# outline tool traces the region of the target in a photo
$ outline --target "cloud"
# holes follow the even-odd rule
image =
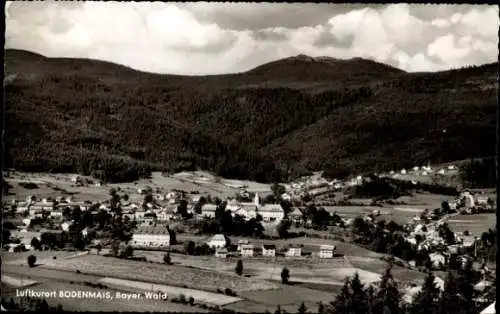
[[[498,7],[485,5],[419,5],[399,4],[381,5],[343,4],[229,3],[96,2],[6,2],[6,47],[30,50],[51,57],[79,57],[99,59],[120,63],[137,69],[154,72],[184,74],[213,74],[247,70],[263,63],[298,54],[342,58],[363,57],[390,64],[408,71],[433,71],[466,65],[497,61],[498,52]]]
[[[281,27],[277,27],[275,28],[271,28],[256,30],[252,30],[252,36],[255,40],[260,41],[278,41],[287,40],[288,38],[288,30],[285,28]]]

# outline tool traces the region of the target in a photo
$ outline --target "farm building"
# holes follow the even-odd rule
[[[321,245],[320,248],[319,253],[319,257],[322,258],[333,258],[335,247],[334,245]]]
[[[206,204],[202,206],[201,213],[202,216],[208,218],[213,218],[215,217],[215,213],[217,209],[217,206],[213,204]]]
[[[290,245],[285,253],[285,256],[290,257],[300,257],[302,254],[301,247],[297,245],[292,245],[294,244]]]
[[[254,245],[252,244],[245,244],[241,246],[241,255],[244,257],[253,257],[254,255]]]
[[[218,234],[211,237],[209,241],[207,241],[207,245],[212,248],[221,248],[226,247],[229,243],[230,242],[227,236],[226,236],[222,234]]]
[[[215,251],[215,257],[220,258],[227,258],[228,254],[228,250],[225,248],[220,248]]]
[[[276,246],[274,245],[263,245],[262,248],[262,255],[268,257],[274,257],[276,253]]]

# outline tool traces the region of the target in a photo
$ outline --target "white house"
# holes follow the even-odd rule
[[[237,210],[232,213],[234,215],[232,216],[238,215],[243,217],[247,220],[254,218],[256,218],[258,213],[257,211],[257,207],[253,205],[241,205]]]
[[[66,232],[68,232],[71,225],[73,224],[72,221],[68,221],[70,222],[63,222],[61,225],[61,229]]]
[[[434,268],[437,269],[441,269],[445,264],[446,266],[446,258],[442,254],[436,253],[432,253],[428,255]]]
[[[204,217],[209,218],[213,218],[215,217],[215,213],[217,209],[217,206],[213,204],[204,204],[201,209],[202,213],[200,214]]]
[[[216,249],[215,253],[215,257],[220,258],[227,258],[228,254],[228,252],[227,248],[219,248],[217,249]]]
[[[55,211],[51,211],[50,213],[50,217],[62,217],[62,211],[56,210]]]
[[[240,239],[239,241],[238,239],[237,251],[241,251],[241,246],[247,244],[249,244],[249,241],[247,240]]]
[[[300,208],[295,207],[288,215],[291,221],[295,222],[299,222],[302,221],[303,215],[303,213],[298,209]]]
[[[335,247],[334,245],[321,245],[320,248],[319,253],[319,257],[322,258],[333,258]]]
[[[406,169],[403,169],[399,172],[403,175],[406,175],[407,173]]]
[[[265,204],[259,208],[259,213],[262,217],[264,221],[268,222],[273,221],[280,221],[285,218],[285,213],[283,209],[280,204]]]
[[[241,245],[241,255],[244,257],[253,257],[254,255],[254,245],[252,244],[243,244],[245,245]]]
[[[156,234],[148,233],[135,233],[132,235],[131,246],[134,247],[139,247],[160,248],[164,248],[170,246],[170,234],[165,229],[165,233]]]
[[[496,310],[495,305],[496,305],[496,301],[494,302],[482,311],[481,310],[480,314],[496,314]]]
[[[262,248],[262,255],[268,257],[274,257],[276,253],[276,246],[274,245],[263,245]]]
[[[198,203],[200,201],[201,197],[201,195],[194,195],[193,197],[192,195],[191,202],[194,203]]]
[[[290,257],[300,257],[302,253],[301,251],[301,247],[297,245],[293,245],[293,244],[289,246],[287,252],[286,250],[285,256]]]
[[[479,205],[487,205],[488,203],[489,198],[487,196],[481,195],[477,195],[475,199],[476,203]]]
[[[226,247],[229,242],[228,238],[225,235],[221,234],[216,234],[218,235],[214,235],[207,243],[208,246],[212,248],[219,248]]]
[[[474,197],[469,193],[471,192],[463,192],[462,194],[461,192],[460,198],[463,200],[465,208],[471,208],[475,206],[475,202]]]

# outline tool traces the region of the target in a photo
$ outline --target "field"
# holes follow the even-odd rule
[[[470,232],[471,235],[477,236],[481,236],[482,233],[488,230],[488,228],[494,228],[496,224],[496,213],[482,213],[484,214],[465,215],[461,215],[455,216],[448,220],[448,224],[454,232],[462,232],[466,230]]]
[[[215,291],[219,288],[222,289],[229,288],[235,291],[274,289],[276,285],[265,281],[246,278],[241,278],[235,275],[215,272],[214,271],[190,268],[174,265],[165,265],[118,259],[88,254],[80,257],[66,260],[54,260],[42,266],[47,268],[72,271],[80,270],[82,273],[113,277],[124,279],[146,281],[161,284],[169,284],[175,286],[211,291]]]
[[[218,293],[212,293],[199,290],[182,288],[165,285],[152,284],[144,282],[125,280],[113,278],[104,278],[98,281],[108,287],[113,287],[127,289],[125,290],[131,289],[134,291],[160,291],[167,294],[169,296],[175,296],[184,295],[186,298],[193,297],[196,303],[197,302],[207,303],[220,306],[225,305],[242,300],[241,298],[229,296]]]
[[[28,287],[36,284],[37,282],[32,280],[28,280],[26,279],[13,277],[5,275],[1,275],[1,282],[8,285],[18,288]]]
[[[71,180],[74,175],[70,174],[34,173],[14,172],[10,172],[9,177],[5,178],[13,187],[8,196],[6,197],[7,201],[13,198],[19,200],[23,200],[32,195],[37,195],[43,197],[54,197],[66,195],[72,195],[76,201],[103,201],[109,199],[109,190],[112,188],[119,188],[124,193],[129,194],[131,200],[142,200],[143,196],[137,193],[138,188],[149,186],[154,189],[159,188],[166,192],[174,189],[181,190],[188,192],[198,192],[201,194],[208,194],[215,197],[225,198],[229,196],[234,196],[239,190],[239,186],[245,186],[249,192],[259,192],[264,195],[270,192],[270,185],[249,181],[227,180],[214,176],[206,172],[197,171],[195,172],[185,172],[164,176],[158,172],[153,172],[150,179],[143,179],[130,183],[109,184],[105,186],[75,186]],[[32,189],[26,189],[18,183],[31,182],[37,184],[38,188]]]
[[[331,286],[341,286],[346,276],[353,276],[357,271],[364,283],[377,281],[384,272],[387,266],[386,262],[379,259],[380,254],[375,253],[367,254],[362,254],[363,247],[358,250],[351,249],[352,255],[330,259],[305,258],[299,259],[290,259],[282,257],[273,258],[241,258],[244,266],[243,274],[252,278],[265,280],[280,281],[281,270],[285,267],[289,269],[291,274],[290,280],[295,283],[317,285],[318,290],[331,290]],[[170,254],[173,264],[208,270],[212,269],[229,274],[233,274],[235,265],[240,258],[221,259],[210,256],[188,256],[180,254]],[[394,266],[394,277],[399,280],[417,281],[423,278],[423,274],[397,266]],[[135,255],[145,257],[149,260],[161,263],[164,252],[136,251]],[[349,247],[358,248],[349,244],[345,244],[339,248],[348,251]]]
[[[13,253],[11,252],[7,252],[2,250],[1,254],[2,260],[2,265],[10,265],[8,264],[17,265],[27,265],[27,257],[32,254],[36,255],[37,259],[36,265],[40,265],[52,261],[54,256],[58,259],[70,258],[78,254],[80,252],[60,251],[39,251],[33,252],[29,251],[23,252],[17,252]]]
[[[392,220],[400,224],[407,223],[411,218],[427,209],[431,210],[435,208],[440,208],[443,201],[451,199],[449,196],[427,193],[416,193],[411,196],[403,196],[394,200],[398,205],[384,205],[383,207],[375,206],[323,206],[329,212],[335,212],[343,217],[349,218],[353,218],[359,215],[370,214],[375,210],[377,210],[381,213],[379,218],[387,221]]]

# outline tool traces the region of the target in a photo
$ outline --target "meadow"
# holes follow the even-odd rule
[[[62,260],[53,260],[49,263],[42,265],[42,267],[53,269],[72,271],[78,270],[83,273],[104,276],[108,276],[123,279],[144,281],[161,284],[167,284],[180,287],[197,289],[209,291],[223,290],[228,288],[234,291],[257,290],[271,289],[276,288],[275,284],[261,280],[257,280],[248,278],[241,278],[234,274],[221,273],[216,271],[185,267],[176,265],[165,265],[126,260],[89,254],[77,258]]]

